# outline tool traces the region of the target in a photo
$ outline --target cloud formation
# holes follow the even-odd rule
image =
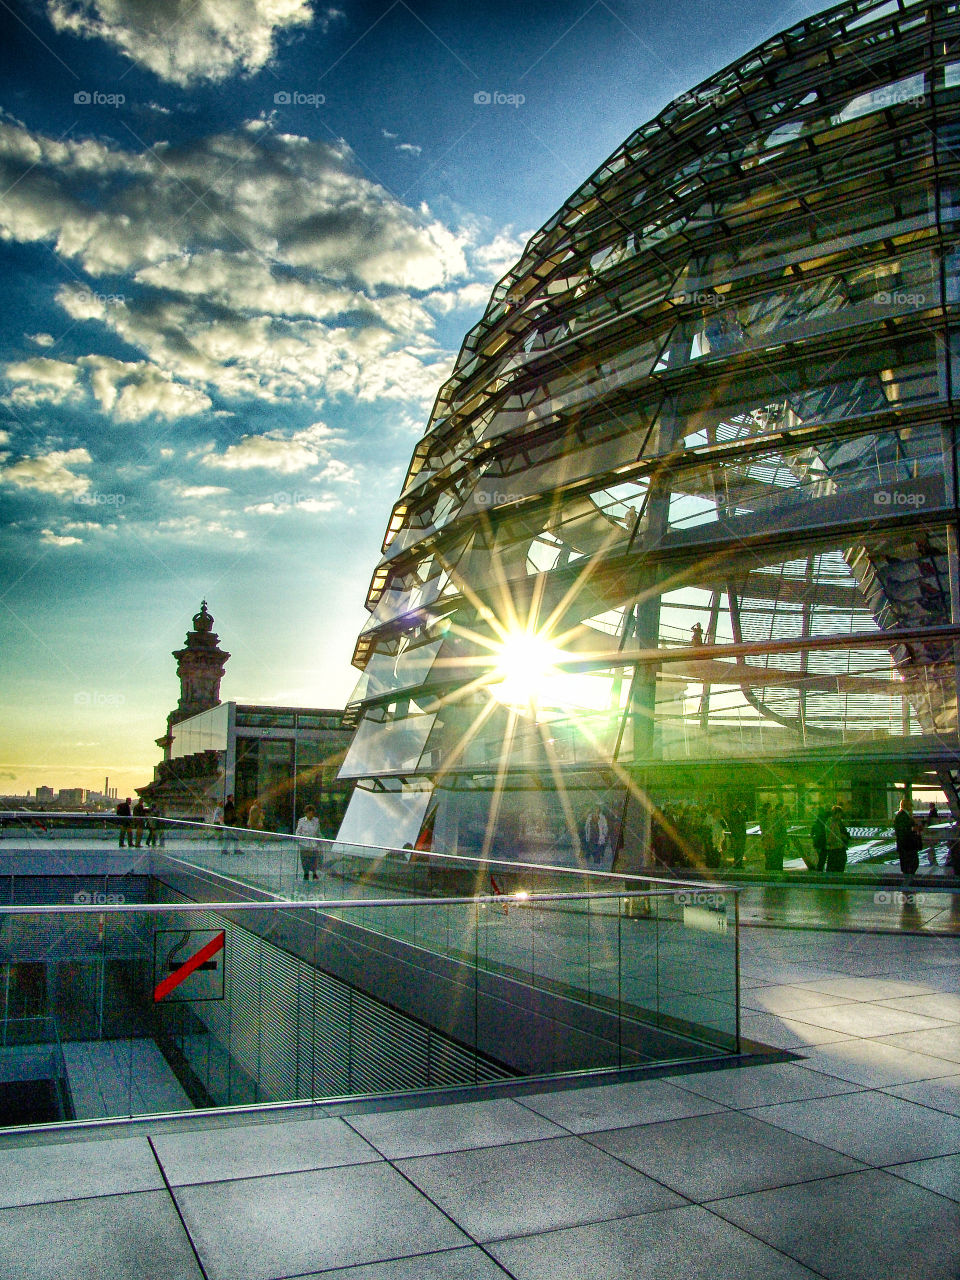
[[[45,357],[36,357],[23,361],[10,363],[4,367],[4,375],[15,385],[11,395],[11,402],[22,407],[31,407],[41,403],[59,404],[76,395],[79,369],[72,363]]]
[[[20,489],[29,489],[60,498],[74,497],[87,493],[92,485],[89,477],[77,474],[70,468],[81,465],[89,465],[93,460],[87,448],[80,447],[68,450],[54,450],[38,456],[24,458],[9,465],[0,466],[0,482],[9,483]]]
[[[80,400],[84,394],[91,394],[103,411],[122,423],[138,422],[151,416],[169,421],[196,415],[212,407],[211,399],[200,390],[177,383],[164,371],[147,361],[123,361],[104,356],[92,355],[80,357],[74,362],[41,357],[11,363],[3,367],[4,376],[13,385],[10,402],[23,408]]]
[[[253,73],[263,68],[274,54],[278,36],[310,24],[315,17],[309,0],[47,0],[47,14],[56,31],[106,41],[134,62],[165,80],[184,87],[203,81],[219,82],[238,73]],[[317,17],[323,30],[339,12],[328,8]]]
[[[261,468],[284,474],[294,474],[319,465],[321,459],[328,456],[329,444],[338,437],[322,423],[317,423],[300,431],[288,432],[276,430],[260,435],[245,435],[221,453],[211,450],[202,455],[201,461],[207,466],[229,470],[246,470]]]
[[[89,393],[118,421],[136,421],[152,414],[167,419],[202,412],[217,397],[233,400],[322,399],[329,396],[429,402],[450,370],[453,354],[440,348],[433,335],[434,315],[450,307],[446,300],[475,269],[477,229],[450,230],[423,207],[412,209],[357,172],[348,146],[274,132],[264,119],[175,148],[164,144],[136,153],[96,140],[52,139],[0,116],[0,186],[8,191],[0,207],[0,238],[21,243],[45,243],[93,282],[108,278],[109,290],[79,280],[61,287],[56,299],[71,320],[91,323],[137,350],[144,359],[124,362],[94,352],[75,361],[34,358],[6,368],[21,404],[52,403]]]
[[[41,531],[40,540],[43,544],[61,547],[81,544],[82,540],[71,535],[59,535],[49,528],[43,528]]]

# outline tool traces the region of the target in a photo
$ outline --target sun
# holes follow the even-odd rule
[[[548,690],[558,677],[557,664],[564,656],[561,650],[541,633],[530,631],[507,633],[494,654],[493,677],[488,690],[496,700],[518,710],[533,710],[543,702]]]

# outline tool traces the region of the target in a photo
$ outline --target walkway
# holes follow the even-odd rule
[[[712,1280],[797,1280],[814,1275],[839,1280],[956,1280],[960,1259],[960,952],[949,938],[753,930],[742,934],[744,1032],[802,1055],[796,1059],[720,1070],[678,1071],[653,1079],[566,1089],[513,1085],[506,1095],[411,1109],[350,1105],[289,1111],[253,1124],[250,1115],[125,1125],[54,1145],[31,1136],[0,1145],[0,1280],[138,1278],[154,1280],[272,1280],[323,1275],[326,1280],[605,1280],[641,1276]]]

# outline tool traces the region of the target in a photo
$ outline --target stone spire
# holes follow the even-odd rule
[[[180,680],[181,692],[177,707],[167,718],[167,735],[158,741],[168,759],[172,726],[187,718],[220,704],[219,690],[226,662],[232,656],[219,648],[219,637],[213,630],[214,620],[203,600],[199,612],[193,616],[193,629],[186,634],[185,647],[172,653],[177,661],[177,674]]]
[[[213,630],[214,619],[207,609],[207,602],[203,600],[200,611],[193,617],[193,630],[187,633],[185,647],[172,654],[177,660],[177,672],[181,685],[181,695],[176,709],[171,718],[172,724],[215,706],[220,702],[219,689],[225,666],[230,654],[219,649],[219,637]]]

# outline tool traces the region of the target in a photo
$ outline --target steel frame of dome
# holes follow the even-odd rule
[[[798,817],[814,802],[839,798],[853,815],[887,813],[893,783],[940,784],[957,813],[960,583],[958,567],[957,401],[960,373],[960,3],[842,3],[772,38],[640,127],[532,238],[467,337],[410,464],[366,602],[371,613],[353,658],[364,671],[351,704],[359,728],[342,773],[358,781],[341,840],[576,862],[583,852],[584,815],[602,805],[623,867],[643,865],[651,806],[687,797],[721,804],[785,796]],[[527,699],[504,696],[503,643],[519,632],[545,641]]]

